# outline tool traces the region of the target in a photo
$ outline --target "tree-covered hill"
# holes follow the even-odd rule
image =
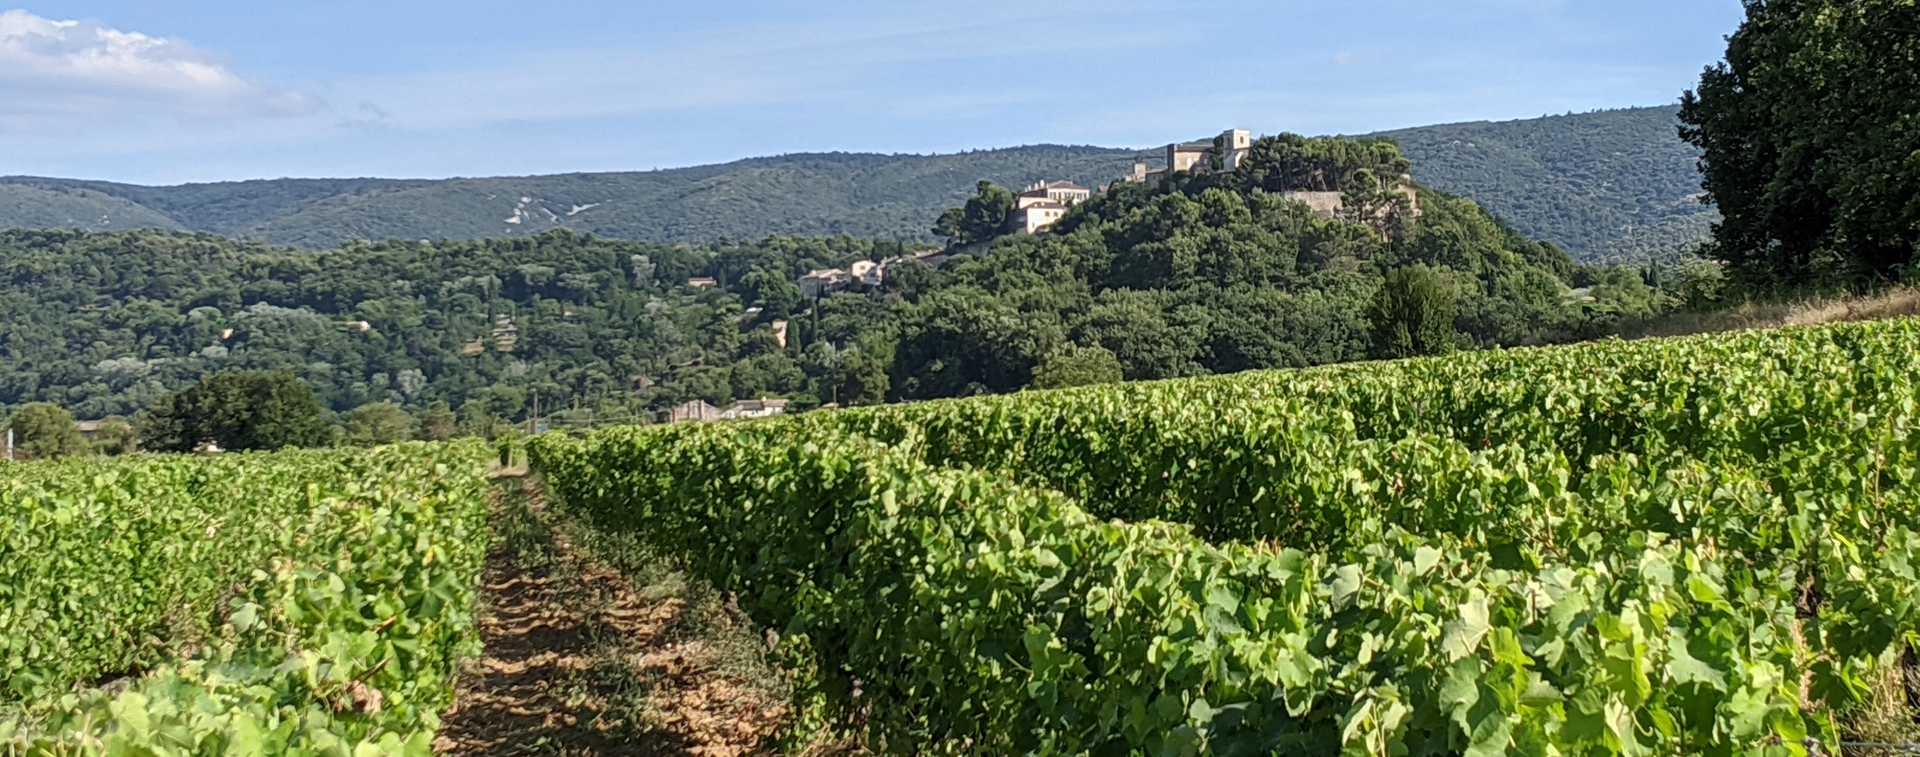
[[[1415,180],[1472,199],[1530,237],[1553,241],[1579,260],[1644,263],[1649,256],[1666,260],[1708,237],[1717,214],[1698,200],[1702,182],[1696,164],[1700,152],[1678,138],[1678,106],[1607,111],[1509,122],[1477,122],[1406,129],[1379,134],[1396,140],[1413,163]]]
[[[348,180],[278,180],[157,187],[30,177],[0,178],[0,184],[118,199],[152,211],[151,227],[210,232],[312,249],[325,249],[350,240],[528,238],[560,226],[606,238],[672,243],[758,238],[772,235],[851,236],[892,239],[926,239],[932,219],[945,207],[964,201],[980,178],[1015,187],[1046,179],[1065,179],[1091,185],[1103,184],[1130,169],[1136,151],[1086,147],[1031,146],[948,155],[803,154],[751,159],[728,164],[658,171],[430,181]],[[118,220],[108,226],[91,221],[101,214],[89,211],[19,213],[0,203],[0,227],[130,229]]]
[[[423,417],[458,411],[470,429],[525,419],[538,396],[547,415],[583,412],[598,418],[653,417],[678,402],[787,397],[796,407],[925,399],[1102,381],[1154,379],[1345,362],[1379,353],[1374,302],[1396,273],[1416,269],[1436,286],[1428,301],[1438,349],[1548,343],[1597,335],[1620,317],[1649,317],[1668,300],[1649,271],[1580,266],[1551,244],[1530,240],[1468,200],[1422,188],[1417,217],[1397,187],[1374,177],[1400,175],[1407,163],[1390,143],[1287,137],[1262,139],[1238,171],[1189,176],[1154,187],[1130,183],[1073,208],[1049,235],[1004,234],[976,240],[974,253],[905,258],[918,249],[895,240],[782,237],[700,245],[627,242],[554,228],[537,236],[486,240],[357,242],[312,252],[204,233],[19,230],[0,232],[0,410],[33,402],[59,403],[81,418],[131,415],[208,375],[232,369],[293,371],[335,412],[389,401]],[[888,260],[885,278],[809,300],[797,282],[806,271]],[[1334,218],[1282,198],[1305,175],[1343,194],[1345,208]],[[989,185],[978,191],[1009,201],[1007,189]]]
[[[179,230],[185,227],[166,215],[124,198],[86,188],[78,184],[42,186],[0,183],[0,226],[24,228],[83,228],[93,230],[125,230],[146,229]]]
[[[1032,146],[948,155],[798,154],[662,171],[439,180],[291,179],[152,187],[103,182],[23,177],[0,178],[0,228],[163,229],[203,231],[320,251],[349,240],[526,238],[560,227],[611,239],[694,244],[792,234],[924,241],[940,211],[964,202],[980,179],[1015,188],[1044,179],[1064,179],[1098,187],[1127,172],[1135,158],[1155,151],[1088,147]],[[1648,255],[1667,255],[1705,236],[1712,212],[1690,198],[1700,191],[1693,150],[1677,138],[1674,108],[1649,108],[1506,122],[1443,125],[1390,132],[1414,163],[1414,178],[1426,185],[1473,199],[1531,237],[1552,241],[1579,259],[1643,262]]]

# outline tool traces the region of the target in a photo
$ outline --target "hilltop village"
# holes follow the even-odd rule
[[[1235,172],[1254,149],[1255,140],[1250,130],[1230,128],[1213,140],[1169,144],[1159,151],[1163,156],[1161,168],[1149,168],[1145,155],[1135,160],[1132,171],[1098,190],[1103,194],[1119,183],[1157,186],[1176,174],[1200,175]],[[1041,234],[1062,218],[1071,207],[1092,198],[1094,190],[1064,181],[1043,181],[1030,186],[1016,196],[1016,207],[1008,226],[1012,233]],[[1289,190],[1278,193],[1286,199],[1306,204],[1323,217],[1338,217],[1345,209],[1344,192],[1336,190]],[[1417,198],[1407,175],[1391,180],[1394,190],[1407,198],[1413,213],[1418,216]]]
[[[1130,172],[1095,190],[1070,181],[1042,180],[1013,193],[983,182],[980,192],[994,195],[998,210],[971,207],[982,200],[979,195],[965,208],[950,209],[940,224],[952,234],[945,249],[931,249],[872,260],[857,260],[844,267],[814,268],[796,280],[801,297],[813,303],[856,286],[879,289],[900,266],[912,262],[936,268],[955,255],[982,255],[994,239],[1009,235],[1044,236],[1075,207],[1127,185],[1158,186],[1179,176],[1195,177],[1239,171],[1260,144],[1247,129],[1229,129],[1212,140],[1168,144],[1158,152],[1162,158],[1159,168],[1150,168],[1146,154],[1136,159]],[[1349,196],[1336,181],[1308,173],[1301,178],[1267,186],[1275,195],[1305,205],[1322,218],[1356,220],[1365,210],[1348,208]],[[669,422],[695,422],[779,415],[788,411],[785,401],[762,399],[746,400],[733,407],[720,407],[694,399],[673,408],[667,415]],[[1409,177],[1403,173],[1383,180],[1381,190],[1405,201],[1402,207],[1416,217],[1420,214]],[[789,322],[777,319],[771,323],[776,342],[784,349],[788,344]],[[722,284],[714,278],[704,277],[687,280],[688,287],[702,291]],[[972,229],[967,226],[975,216],[988,219]],[[742,317],[757,317],[758,309],[749,309]]]

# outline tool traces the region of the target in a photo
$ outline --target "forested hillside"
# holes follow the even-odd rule
[[[964,200],[981,178],[1016,187],[1047,179],[1066,179],[1097,187],[1129,170],[1135,151],[1085,147],[1035,146],[941,156],[881,155],[834,153],[757,158],[728,164],[659,171],[425,181],[353,180],[284,180],[155,187],[55,179],[12,177],[0,183],[43,190],[38,196],[107,196],[151,211],[150,227],[202,231],[319,250],[352,240],[526,238],[559,227],[607,238],[673,243],[763,238],[770,235],[852,236],[904,240],[927,239],[930,220],[942,208]],[[118,229],[139,227],[125,222],[98,223],[95,209],[18,213],[0,200],[0,227]]]
[[[717,404],[772,395],[794,399],[797,407],[1006,392],[1037,386],[1198,375],[1351,361],[1373,355],[1368,310],[1387,273],[1413,266],[1432,271],[1451,294],[1441,334],[1466,346],[1536,344],[1589,336],[1622,315],[1647,315],[1663,301],[1635,269],[1586,269],[1549,244],[1530,241],[1467,200],[1423,190],[1417,222],[1402,210],[1328,218],[1281,198],[1278,151],[1237,173],[1189,178],[1156,189],[1132,184],[1074,209],[1052,235],[1001,237],[979,256],[958,255],[936,270],[910,260],[891,267],[879,288],[858,284],[813,302],[803,297],[796,279],[812,269],[901,256],[915,250],[899,242],[793,238],[697,246],[616,241],[558,229],[530,238],[443,242],[354,242],[316,253],[200,233],[16,231],[0,234],[0,406],[47,400],[86,418],[133,414],[210,373],[233,368],[294,370],[334,412],[389,401],[419,413],[458,409],[470,428],[522,419],[538,396],[549,414],[631,418],[695,398]],[[1374,156],[1404,166],[1392,145],[1321,140],[1322,155]],[[1322,177],[1358,203],[1367,196],[1351,165]],[[712,289],[690,286],[693,276],[718,279]]]
[[[979,179],[1017,188],[1041,179],[1066,179],[1096,188],[1127,172],[1137,155],[1159,163],[1155,150],[1036,146],[948,155],[805,154],[753,159],[722,165],[648,172],[414,181],[368,179],[259,181],[155,187],[60,179],[0,178],[0,228],[178,229],[208,232],[318,250],[351,240],[529,238],[559,226],[605,238],[700,244],[781,235],[834,236],[906,240],[929,240],[930,218],[965,199]],[[1673,107],[1563,116],[1527,121],[1436,126],[1390,132],[1414,161],[1417,181],[1473,199],[1529,236],[1553,242],[1581,260],[1610,259],[1641,263],[1649,255],[1666,256],[1705,236],[1711,212],[1689,198],[1700,191],[1691,149],[1677,138]]]
[[[1480,122],[1425,127],[1381,133],[1399,142],[1414,165],[1415,180],[1472,199],[1532,238],[1554,241],[1577,259],[1644,264],[1648,258],[1670,259],[1708,237],[1717,213],[1699,201],[1701,179],[1696,164],[1700,152],[1678,138],[1678,106],[1608,111],[1500,123]]]

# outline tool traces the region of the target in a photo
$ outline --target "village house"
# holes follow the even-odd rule
[[[1011,224],[1016,231],[1030,235],[1039,233],[1047,229],[1064,217],[1070,207],[1060,203],[1043,201],[1022,205],[1012,215]]]
[[[717,286],[717,280],[710,277],[697,277],[691,278],[687,281],[687,286],[697,290],[705,290]]]
[[[845,269],[815,269],[799,279],[798,284],[804,296],[811,298],[817,298],[844,288],[854,279]]]
[[[855,261],[846,269],[834,268],[813,270],[799,279],[798,284],[804,296],[811,298],[818,298],[843,290],[857,280],[868,286],[877,287],[882,285],[891,269],[909,260],[915,260],[937,269],[950,255],[940,250],[929,250],[915,253],[910,256],[896,256],[877,261],[863,260]]]
[[[785,399],[758,399],[756,400],[740,400],[730,411],[734,418],[742,419],[771,417],[785,414],[790,401]]]
[[[1009,223],[1015,230],[1028,234],[1035,234],[1045,230],[1061,219],[1071,207],[1089,200],[1093,194],[1091,189],[1067,181],[1044,181],[1029,186],[1016,196],[1016,206]]]

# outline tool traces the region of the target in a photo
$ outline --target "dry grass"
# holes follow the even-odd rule
[[[1742,330],[1879,320],[1920,315],[1920,287],[1901,286],[1873,295],[1846,297],[1823,296],[1792,303],[1763,303],[1749,302],[1725,309],[1706,313],[1681,312],[1647,320],[1622,323],[1616,330],[1617,335],[1628,339],[1681,336]]]
[[[1877,672],[1869,701],[1861,708],[1844,714],[1842,721],[1846,739],[1851,742],[1908,745],[1920,742],[1920,720],[1916,719],[1915,698],[1920,695],[1920,671],[1910,653],[1888,661]],[[1839,749],[1841,757],[1892,757],[1915,754],[1913,749],[1853,746]]]

